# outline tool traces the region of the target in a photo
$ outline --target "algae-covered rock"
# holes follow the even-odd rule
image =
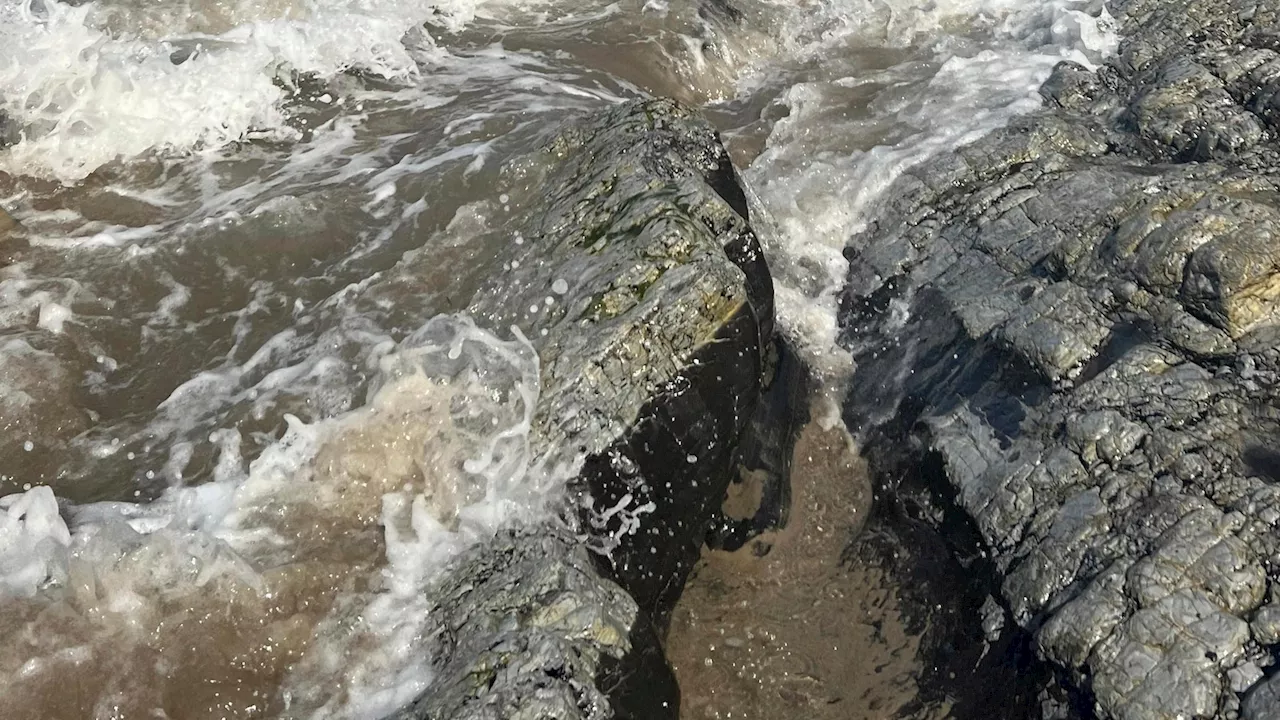
[[[602,670],[630,658],[632,672],[645,671],[653,701],[676,709],[679,700],[651,630],[643,621],[634,600],[617,585],[600,577],[586,547],[560,528],[538,527],[515,530],[471,549],[455,560],[442,582],[434,590],[427,631],[434,638],[432,662],[439,672],[428,692],[387,720],[478,718],[509,720],[542,720],[546,718],[609,718],[625,716],[605,694],[614,688],[595,680]]]
[[[713,513],[725,493],[735,445],[760,395],[765,350],[772,337],[772,284],[747,218],[744,194],[715,131],[694,113],[670,101],[631,102],[573,122],[544,149],[510,165],[506,177],[514,192],[543,196],[516,224],[517,237],[506,273],[478,289],[470,310],[491,327],[520,326],[534,344],[541,361],[542,392],[533,430],[536,447],[586,457],[572,488],[575,535],[556,525],[517,530],[467,551],[443,576],[437,598],[436,682],[397,718],[676,718],[679,696],[658,642],[659,634],[706,537]]]
[[[481,291],[473,306],[496,327],[518,322],[528,329],[543,362],[543,394],[534,429],[549,447],[575,448],[588,457],[582,479],[596,510],[588,519],[617,508],[609,521],[591,531],[609,547],[613,572],[648,612],[660,620],[674,603],[702,545],[709,518],[723,497],[732,449],[759,395],[764,352],[773,331],[772,284],[755,236],[746,220],[746,203],[729,160],[714,131],[694,113],[666,100],[624,106],[569,128],[548,146],[539,162],[521,168],[521,178],[546,188],[546,205],[532,218],[511,273]]]
[[[1263,603],[1280,578],[1280,353],[1280,154],[1270,108],[1276,80],[1276,0],[1212,3],[1177,0],[1132,0],[1115,4],[1126,38],[1115,61],[1095,72],[1063,63],[1042,89],[1049,107],[970,146],[907,172],[874,223],[847,250],[851,265],[843,312],[847,341],[858,364],[845,415],[854,426],[897,407],[887,437],[898,446],[940,455],[956,506],[979,530],[1003,580],[1003,600],[1044,657],[1063,667],[1104,717],[1134,720],[1238,716],[1249,690],[1274,672],[1278,649]],[[1271,695],[1256,690],[1245,715],[1274,717]],[[911,308],[905,328],[890,303]]]

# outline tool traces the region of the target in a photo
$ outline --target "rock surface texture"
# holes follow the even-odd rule
[[[729,479],[734,447],[758,400],[773,320],[771,281],[748,222],[742,189],[714,130],[693,113],[665,100],[627,104],[572,124],[542,151],[508,168],[512,187],[541,189],[546,201],[515,222],[520,236],[511,272],[478,291],[471,310],[493,328],[518,324],[535,344],[542,362],[542,394],[533,430],[538,447],[561,448],[587,457],[575,483],[581,532],[557,526],[516,529],[466,552],[441,579],[434,613],[437,680],[431,690],[397,715],[397,719],[677,717],[678,692],[656,639],[706,536]]]
[[[842,322],[858,366],[846,410],[851,424],[898,428],[916,441],[916,451],[941,459],[951,497],[976,526],[996,563],[1008,612],[1033,636],[1037,648],[1093,700],[1098,716],[1128,720],[1280,717],[1275,671],[1280,629],[1280,154],[1280,3],[1275,0],[1130,0],[1111,4],[1125,38],[1117,58],[1095,72],[1063,63],[1042,88],[1046,109],[901,177],[874,225],[852,241]]]

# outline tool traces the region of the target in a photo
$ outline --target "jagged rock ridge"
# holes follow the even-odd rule
[[[919,451],[940,455],[957,505],[973,520],[994,558],[1008,610],[1030,632],[1041,655],[1057,664],[1094,700],[1099,716],[1129,720],[1199,717],[1277,717],[1275,668],[1280,604],[1280,159],[1274,103],[1280,86],[1276,1],[1133,0],[1113,4],[1125,38],[1117,58],[1097,71],[1061,64],[1042,89],[1047,108],[954,153],[910,171],[893,187],[877,220],[846,250],[852,264],[842,310],[846,337],[858,364],[845,415],[862,428],[892,419],[919,443]]]

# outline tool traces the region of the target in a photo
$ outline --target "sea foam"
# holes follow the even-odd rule
[[[440,316],[380,356],[370,400],[356,411],[309,424],[290,417],[287,433],[242,471],[236,431],[216,439],[223,455],[212,483],[170,489],[152,504],[100,503],[69,509],[65,520],[50,489],[42,486],[0,499],[0,627],[23,628],[0,653],[0,691],[6,697],[6,717],[86,716],[104,698],[139,716],[199,717],[254,708],[289,708],[289,717],[372,717],[393,709],[423,690],[431,681],[422,634],[428,586],[451,556],[509,523],[547,517],[557,501],[564,474],[535,463],[529,435],[538,393],[538,358],[523,337],[502,341],[461,316]],[[60,689],[73,680],[82,690],[80,707]]]
[[[410,50],[433,45],[421,24],[427,19],[454,27],[466,22],[475,13],[471,0],[428,2],[421,0],[300,0],[296,3],[207,2],[178,5],[172,3],[108,4],[104,1],[71,6],[52,0],[23,0],[0,6],[0,113],[18,128],[18,142],[0,153],[0,171],[77,182],[112,160],[135,158],[151,152],[182,152],[214,149],[252,138],[289,141],[300,137],[300,127],[290,123],[285,107],[297,77],[326,78],[356,70],[397,82],[416,81],[421,71]]]

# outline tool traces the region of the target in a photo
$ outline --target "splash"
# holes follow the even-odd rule
[[[245,140],[291,141],[300,138],[306,122],[291,122],[286,102],[299,94],[298,80],[308,78],[326,79],[357,70],[398,84],[416,81],[422,73],[412,51],[432,52],[435,44],[421,27],[427,19],[449,26],[463,25],[475,12],[471,0],[280,0],[268,3],[206,1],[67,5],[55,0],[23,0],[0,7],[0,122],[15,125],[18,141],[0,153],[0,171],[77,182],[108,163],[158,153],[212,150]]]
[[[104,503],[63,510],[72,520],[64,521],[51,491],[44,486],[0,499],[0,628],[10,640],[0,654],[0,685],[9,718],[160,716],[173,718],[360,717],[386,714],[426,689],[431,679],[420,629],[431,582],[448,558],[506,524],[549,515],[564,475],[534,463],[528,435],[538,393],[538,358],[523,336],[503,342],[462,317],[441,315],[382,355],[368,403],[356,411],[308,425],[292,417],[285,436],[241,472],[238,431],[226,429],[215,439],[223,454],[212,483],[172,489],[151,504]]]

